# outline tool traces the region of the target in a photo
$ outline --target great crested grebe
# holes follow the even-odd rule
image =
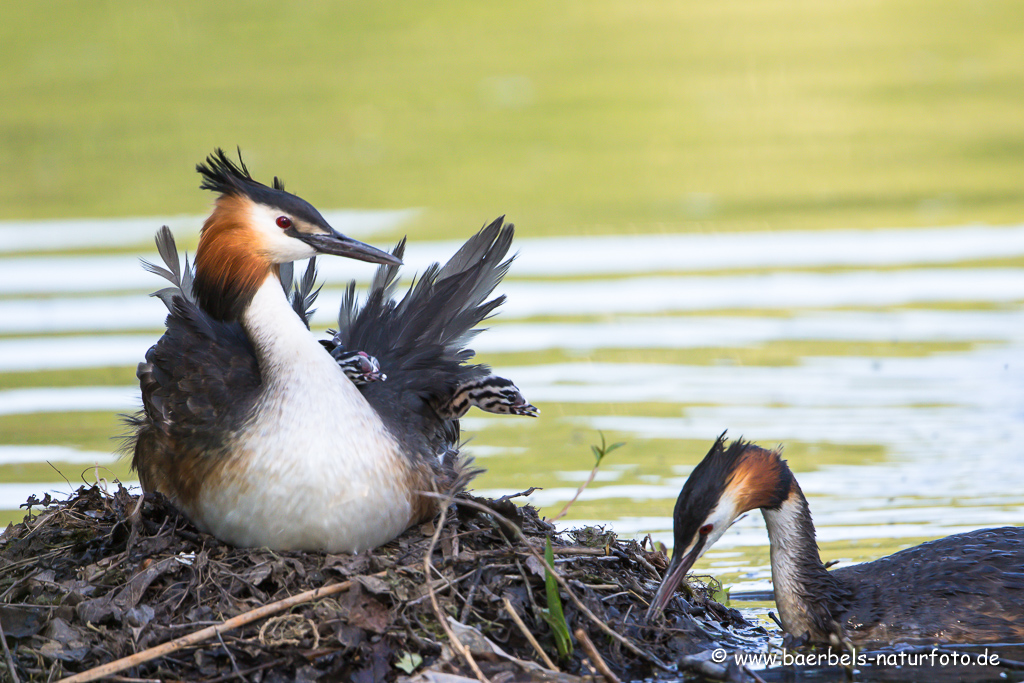
[[[145,491],[165,494],[198,526],[232,545],[342,552],[365,550],[389,541],[411,525],[435,515],[438,503],[425,492],[460,488],[477,472],[457,455],[458,421],[438,415],[436,407],[455,396],[460,387],[489,376],[487,367],[467,363],[474,353],[465,347],[475,327],[503,301],[503,296],[485,301],[507,270],[513,227],[498,219],[475,235],[444,267],[432,265],[399,303],[390,299],[405,240],[390,254],[338,234],[307,201],[286,192],[276,177],[272,188],[253,180],[243,163],[235,164],[219,149],[196,168],[203,177],[201,187],[219,193],[214,210],[203,226],[192,273],[187,262],[182,273],[170,231],[162,228],[156,242],[167,269],[148,265],[175,285],[157,293],[170,309],[165,333],[138,367],[144,409],[131,419],[133,462]],[[305,312],[314,295],[310,286],[290,300],[280,275],[283,264],[319,253],[334,254],[381,264],[365,305],[359,307],[350,288],[342,312],[344,348],[334,356],[308,330]],[[353,374],[365,380],[358,386],[349,379]]]
[[[877,560],[828,571],[821,562],[808,503],[781,453],[738,440],[726,448],[723,434],[689,476],[677,500],[674,511],[674,554],[646,616],[651,619],[661,612],[691,567],[741,513],[760,507],[767,526],[775,598],[784,630],[795,638],[826,643],[834,636],[856,643],[927,642],[961,643],[1024,642],[1024,528],[1008,527],[962,533],[915,546]]]

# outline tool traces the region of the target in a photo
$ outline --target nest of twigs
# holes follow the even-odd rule
[[[455,498],[438,521],[408,531],[382,548],[352,556],[233,548],[197,530],[161,496],[146,496],[144,503],[121,487],[115,494],[84,486],[68,501],[30,500],[30,514],[22,524],[9,526],[0,538],[0,622],[9,647],[0,659],[0,680],[49,681],[81,673],[75,681],[110,675],[121,680],[246,681],[391,681],[406,677],[437,681],[441,674],[491,680],[576,680],[582,676],[633,679],[702,668],[692,656],[748,626],[737,612],[713,601],[702,584],[691,584],[691,599],[677,598],[655,626],[642,619],[667,563],[664,553],[596,527],[558,533],[530,507],[463,495]],[[571,652],[559,654],[552,625],[548,581],[556,580]],[[542,556],[549,536],[553,543],[555,577],[551,577]]]

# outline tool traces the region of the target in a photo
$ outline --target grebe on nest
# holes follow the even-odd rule
[[[778,451],[767,450],[740,440],[726,448],[723,434],[689,476],[677,500],[674,511],[674,547],[672,559],[647,615],[650,620],[662,611],[691,567],[720,537],[741,513],[760,507],[767,526],[775,598],[784,630],[794,638],[827,644],[834,636],[855,643],[909,641],[956,643],[1024,642],[1024,528],[1012,527],[978,530],[931,541],[874,561],[827,571],[820,559],[809,508],[796,479]]]
[[[196,168],[203,177],[201,188],[219,193],[214,210],[203,226],[192,272],[187,262],[183,273],[169,229],[158,232],[157,246],[168,269],[146,265],[174,285],[157,293],[170,309],[165,333],[138,367],[144,410],[129,420],[134,430],[129,445],[144,491],[165,493],[198,527],[233,545],[352,553],[380,545],[436,513],[439,502],[423,492],[458,490],[478,472],[457,455],[459,426],[451,411],[438,411],[467,387],[490,376],[487,366],[468,364],[474,353],[465,347],[477,325],[501,304],[503,297],[486,300],[508,269],[513,227],[498,219],[473,236],[444,266],[431,265],[398,303],[391,299],[405,240],[390,254],[338,234],[308,202],[285,191],[276,177],[271,188],[254,180],[243,163],[236,164],[219,149]],[[308,330],[305,310],[313,299],[311,267],[302,290],[289,299],[290,261],[329,253],[381,264],[364,305],[358,307],[351,287],[341,314],[340,338],[322,345]]]

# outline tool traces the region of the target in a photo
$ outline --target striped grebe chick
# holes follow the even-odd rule
[[[435,408],[441,418],[448,419],[455,419],[463,417],[471,407],[476,407],[486,412],[535,417],[539,416],[539,409],[529,403],[511,380],[495,375],[489,375],[484,377],[470,380],[457,387],[452,396],[436,403]]]
[[[336,349],[330,352],[348,379],[358,386],[377,381],[383,381],[387,379],[386,373],[382,371],[378,360],[363,351],[346,351]]]

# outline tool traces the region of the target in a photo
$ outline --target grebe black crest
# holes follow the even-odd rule
[[[741,513],[760,507],[766,522],[771,548],[771,564],[776,602],[784,629],[795,638],[824,643],[839,637],[856,643],[927,642],[961,643],[1024,642],[1024,528],[1010,527],[981,530],[955,535],[922,544],[870,562],[829,570],[821,562],[807,500],[781,454],[740,440],[726,447],[723,434],[691,474],[678,497],[674,512],[674,551],[666,575],[647,613],[651,620],[662,611],[691,567]]]

